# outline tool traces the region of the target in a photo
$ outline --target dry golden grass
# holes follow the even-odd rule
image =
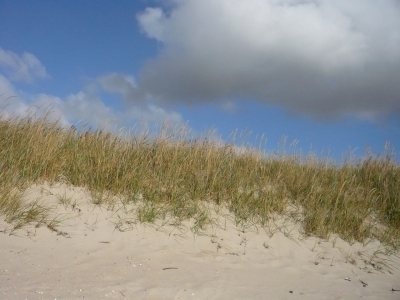
[[[123,205],[136,204],[137,208],[132,212],[140,222],[153,222],[158,219],[173,218],[179,221],[194,219],[197,229],[208,225],[211,213],[204,202],[228,209],[234,214],[237,224],[251,223],[256,226],[266,226],[272,214],[288,214],[303,227],[304,234],[327,238],[334,232],[347,241],[367,242],[372,239],[377,239],[395,251],[399,249],[400,225],[400,166],[388,156],[384,157],[371,157],[362,161],[345,163],[340,166],[309,156],[265,155],[258,149],[249,149],[238,155],[233,144],[220,145],[207,139],[195,140],[187,138],[184,128],[165,128],[156,137],[146,131],[137,132],[129,138],[114,135],[100,131],[78,130],[74,127],[67,129],[56,122],[32,116],[22,119],[11,119],[1,118],[0,129],[0,216],[13,225],[15,230],[29,224],[53,226],[47,218],[47,209],[38,202],[26,204],[21,200],[21,192],[34,183],[66,181],[71,185],[87,187],[92,193],[94,203],[114,207],[117,200]]]

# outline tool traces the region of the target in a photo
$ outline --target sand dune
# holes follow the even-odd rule
[[[339,238],[323,241],[311,237],[303,238],[295,226],[288,223],[279,230],[283,220],[276,219],[277,229],[273,232],[262,229],[236,227],[230,214],[220,215],[216,221],[219,225],[211,226],[201,234],[193,234],[190,222],[175,226],[168,224],[147,225],[131,222],[121,222],[119,228],[127,231],[116,230],[115,225],[119,220],[126,220],[123,210],[117,212],[90,204],[90,196],[85,189],[58,184],[51,187],[46,185],[32,187],[25,192],[26,201],[38,199],[53,209],[53,215],[64,219],[56,232],[44,227],[38,228],[26,227],[9,236],[11,225],[0,221],[0,299],[160,299],[400,299],[400,273],[398,269],[381,273],[378,260],[365,263],[379,247],[379,242],[370,243],[364,247],[357,243],[350,245]],[[400,266],[400,259],[392,258],[391,266]],[[69,204],[62,205],[59,199],[69,199]]]

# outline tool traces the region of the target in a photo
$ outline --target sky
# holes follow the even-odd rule
[[[186,126],[195,137],[209,131],[216,142],[231,142],[233,132],[237,132],[235,142],[259,146],[262,139],[262,148],[268,152],[283,151],[283,140],[287,151],[326,157],[339,161],[350,153],[362,159],[367,149],[376,155],[383,155],[389,145],[400,162],[400,0],[117,0],[60,0],[56,1],[34,0],[0,0],[0,103],[3,117],[24,117],[40,106],[38,115],[51,111],[50,118],[57,118],[63,126],[75,125],[121,132],[144,122],[152,126],[166,122],[172,126]],[[291,143],[297,145],[290,150]]]

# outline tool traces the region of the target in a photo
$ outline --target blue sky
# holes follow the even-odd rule
[[[400,158],[400,2],[395,0],[336,0],[144,0],[126,1],[91,0],[27,1],[0,0],[0,100],[6,116],[25,116],[33,105],[51,106],[54,115],[65,125],[87,123],[94,128],[113,125],[110,130],[122,127],[128,128],[145,120],[150,124],[168,122],[173,125],[186,124],[195,135],[213,128],[215,140],[228,140],[229,134],[236,130],[252,133],[246,142],[252,142],[263,134],[266,138],[266,151],[278,151],[281,138],[286,137],[287,145],[296,140],[296,149],[306,154],[311,150],[319,156],[328,156],[338,160],[351,148],[358,157],[364,155],[367,146],[376,154],[383,153],[386,142],[390,144]]]

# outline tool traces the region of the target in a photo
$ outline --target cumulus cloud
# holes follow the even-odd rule
[[[170,111],[159,106],[152,102],[149,98],[145,96],[143,92],[138,89],[135,79],[132,76],[118,73],[112,73],[101,76],[97,79],[97,82],[102,89],[107,92],[112,94],[116,94],[122,97],[129,107],[126,112],[127,116],[137,121],[145,121],[153,123],[162,123],[166,122],[172,125],[183,124],[183,117],[178,113],[174,111]]]
[[[134,102],[141,105],[145,104],[144,101],[144,95],[138,90],[137,85],[135,80],[133,76],[122,74],[116,73],[112,73],[99,77],[97,80],[101,87],[106,91],[111,93],[118,94],[123,97],[124,101]]]
[[[140,107],[133,105],[131,105],[123,110],[120,110],[110,106],[107,106],[98,95],[96,95],[82,91],[78,92],[79,93],[69,95],[64,102],[63,112],[66,117],[74,123],[78,122],[87,123],[93,128],[102,128],[111,131],[117,131],[122,127],[128,128],[132,127],[137,123],[146,122],[152,124],[158,124],[166,122],[172,125],[183,124],[183,118],[179,113],[172,111],[168,111],[158,106],[152,105],[145,107]]]
[[[0,47],[0,69],[4,72],[10,80],[15,81],[32,82],[36,79],[43,79],[48,77],[48,75],[45,68],[42,64],[33,54],[25,52],[20,56],[14,52],[5,50]]]
[[[117,94],[132,101],[134,81],[132,76],[120,74],[112,74],[103,76],[80,91],[71,94],[63,98],[43,93],[30,95],[16,90],[12,83],[4,76],[0,74],[0,113],[0,117],[5,119],[14,118],[23,118],[29,116],[42,117],[46,116],[47,120],[52,121],[58,121],[61,125],[66,126],[76,125],[89,127],[93,129],[101,129],[116,133],[123,127],[128,129],[138,123],[146,123],[149,125],[167,123],[172,126],[185,124],[182,115],[174,111],[168,110],[154,104],[140,105],[136,105],[130,102],[121,109],[116,105],[107,105],[104,99],[108,95],[104,95],[97,85],[99,85],[104,91]]]
[[[11,82],[4,76],[1,73],[0,76],[0,88],[1,94],[0,92],[0,97],[6,97],[6,98],[11,97],[15,95],[15,89]],[[0,99],[1,101],[1,98]]]
[[[17,97],[17,93],[15,88],[9,80],[4,76],[0,73],[0,107],[1,117],[6,118],[11,118],[19,115],[23,116],[29,107],[27,104],[22,101]]]
[[[161,101],[174,102],[224,102],[234,99],[249,99],[283,107],[290,111],[310,115],[319,118],[329,118],[348,114],[373,116],[400,111],[400,3],[395,0],[376,1],[372,0],[245,0],[178,0],[168,0],[172,8],[167,12],[159,7],[147,9],[136,17],[143,31],[149,38],[155,39],[163,45],[160,53],[141,70],[138,79],[138,89],[155,97]]]

